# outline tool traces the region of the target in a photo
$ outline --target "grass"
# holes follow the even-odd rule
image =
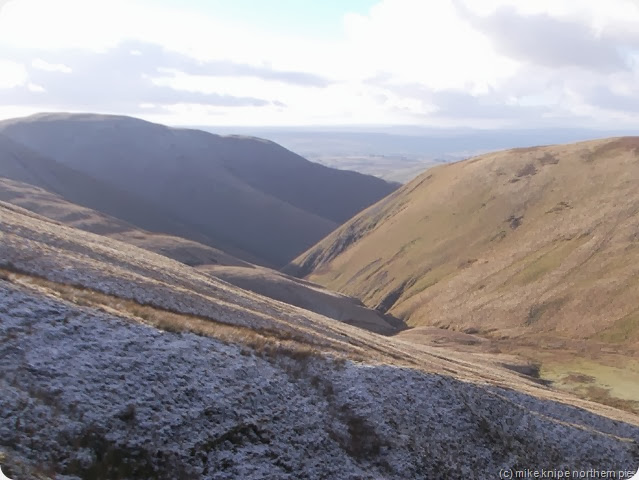
[[[600,360],[580,359],[563,360],[546,357],[543,361],[540,375],[542,379],[552,381],[555,387],[568,391],[586,399],[636,413],[639,413],[639,362],[620,355]]]
[[[529,263],[519,272],[512,278],[512,282],[522,286],[538,280],[550,272],[558,268],[562,263],[571,253],[583,243],[585,239],[577,239],[559,243],[553,246],[550,251],[542,255]]]
[[[405,300],[424,291],[440,282],[457,269],[453,269],[451,265],[441,265],[420,276],[419,278],[405,294],[403,298]]]
[[[261,328],[251,328],[228,324],[209,318],[168,311],[151,305],[144,305],[135,301],[109,295],[83,287],[53,282],[40,277],[11,272],[0,268],[0,275],[9,276],[12,280],[36,286],[59,298],[79,306],[95,308],[110,314],[131,319],[154,327],[164,331],[178,334],[187,332],[212,337],[227,343],[245,345],[253,353],[269,358],[282,356],[298,360],[322,355],[325,349],[322,345],[317,345],[289,331]],[[348,355],[351,359],[362,359],[353,352],[339,352],[339,348],[331,346],[331,355]]]
[[[539,322],[543,316],[549,313],[553,313],[558,311],[566,302],[569,298],[563,297],[538,304],[534,304],[530,307],[528,315],[525,322],[525,326],[530,326],[534,325]]]
[[[639,255],[635,221],[639,192],[629,186],[639,173],[635,152],[637,141],[627,140],[600,140],[585,143],[487,154],[472,160],[436,167],[398,190],[396,194],[353,219],[296,260],[300,264],[308,258],[321,259],[308,278],[337,291],[353,295],[372,308],[409,279],[412,283],[395,302],[390,312],[414,326],[454,325],[460,329],[471,327],[510,329],[543,322],[576,339],[586,334],[613,344],[637,340],[639,318],[632,314],[614,325],[599,320],[607,317],[614,290],[623,291],[624,316],[638,307],[632,298],[639,295],[637,279]],[[551,317],[557,306],[543,303],[547,298],[569,297],[571,309],[563,308],[560,315]],[[344,250],[334,248],[343,244],[345,233],[358,239]],[[583,152],[592,151],[595,162],[584,166]],[[515,184],[508,183],[519,174],[525,177]]]
[[[610,327],[601,332],[598,336],[599,339],[605,342],[612,343],[621,343],[626,341],[639,339],[639,310],[636,310],[619,319]]]

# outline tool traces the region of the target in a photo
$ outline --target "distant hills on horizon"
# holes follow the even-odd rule
[[[488,128],[484,129],[463,127],[427,127],[408,125],[384,126],[384,125],[354,126],[275,126],[271,127],[251,126],[198,126],[192,127],[219,134],[237,134],[259,136],[276,142],[302,155],[314,154],[353,155],[369,154],[376,155],[423,157],[459,158],[499,150],[557,144],[561,144],[623,136],[639,135],[639,130],[627,128],[619,129],[602,129],[569,127],[547,128]]]
[[[198,127],[211,132],[223,134],[229,133],[253,135],[272,140],[302,155],[310,160],[327,166],[369,174],[390,181],[406,183],[427,169],[437,165],[465,159],[481,154],[512,148],[522,148],[543,145],[571,143],[581,141],[639,134],[637,130],[628,129],[602,130],[582,128],[524,128],[486,129],[407,126],[354,126],[265,127],[214,127],[210,126]]]

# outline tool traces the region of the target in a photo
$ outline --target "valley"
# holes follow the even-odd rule
[[[225,137],[198,130],[171,128],[129,117],[87,114],[39,114],[31,117],[0,122],[0,133],[4,147],[0,144],[0,153],[5,159],[0,165],[0,175],[19,181],[33,182],[81,205],[108,213],[149,230],[187,238],[219,249],[249,262],[279,268],[297,254],[311,246],[353,215],[393,191],[397,186],[371,176],[328,168],[311,162],[272,142],[257,138],[231,135]],[[32,181],[24,171],[35,171],[39,177]],[[107,201],[120,203],[112,205],[102,205]]]
[[[118,155],[129,163],[122,183],[113,174],[126,165],[109,162],[115,152],[82,166],[96,131],[115,131],[141,128],[175,136],[169,129],[120,118],[52,115],[33,119],[0,123],[0,269],[0,386],[6,394],[0,401],[0,451],[4,472],[17,478],[295,478],[302,472],[309,478],[493,478],[501,469],[533,464],[539,468],[632,468],[639,460],[639,337],[635,333],[636,281],[637,143],[633,137],[506,151],[434,167],[401,187],[383,183],[389,194],[376,202],[349,185],[371,182],[367,177],[302,164],[299,176],[323,174],[362,208],[350,219],[338,212],[344,198],[335,192],[332,204],[321,205],[321,193],[310,191],[293,206],[294,191],[280,188],[281,179],[266,166],[255,168],[252,150],[264,142],[269,151],[281,151],[269,142],[249,138],[249,151],[233,161],[216,159],[228,139],[242,151],[244,139],[209,138],[207,134],[187,131],[189,142],[202,137],[201,157],[189,157],[187,168],[214,165],[220,176],[203,191],[186,183],[179,198],[201,213],[233,175],[247,183],[238,190],[249,196],[258,190],[306,214],[304,221],[288,228],[268,229],[249,216],[232,213],[247,241],[219,242],[218,224],[205,225],[158,200],[157,193],[131,187],[152,161],[170,167],[178,157],[147,153],[136,163],[138,144],[119,144]],[[333,222],[324,239],[300,255],[269,243],[267,231],[284,244],[301,239],[298,228],[317,219],[315,226]],[[56,144],[70,124],[81,131],[83,145]],[[235,208],[229,195],[218,208]],[[578,167],[589,173],[582,178],[571,175]],[[274,257],[285,269],[268,268]]]
[[[433,168],[350,221],[293,262],[284,270],[361,299],[365,304],[396,316],[412,327],[430,326],[479,336],[488,342],[476,342],[480,346],[523,356],[541,365],[540,376],[587,397],[600,399],[610,392],[612,403],[619,401],[636,412],[636,396],[628,404],[625,389],[609,385],[607,373],[621,371],[631,379],[636,378],[636,369],[627,358],[637,358],[639,348],[635,318],[637,291],[636,233],[639,202],[634,186],[639,179],[636,136],[558,146],[509,150]],[[588,375],[589,368],[600,371],[593,386],[564,380],[572,375]],[[581,359],[591,367],[570,366],[573,359]]]
[[[0,0],[0,480],[484,480],[538,478],[639,478],[639,27],[639,1],[417,0],[286,1],[229,0],[96,1]]]
[[[0,258],[4,259],[0,276],[0,319],[2,382],[1,412],[16,421],[0,426],[5,470],[11,475],[35,478],[86,478],[101,477],[150,478],[257,478],[262,475],[295,476],[301,471],[310,476],[382,475],[392,479],[436,474],[441,478],[481,478],[513,460],[542,466],[561,465],[583,468],[631,468],[636,459],[639,424],[635,415],[553,391],[482,357],[385,337],[242,290],[174,260],[101,236],[53,223],[18,207],[0,204]],[[548,448],[557,449],[557,456],[548,458]]]

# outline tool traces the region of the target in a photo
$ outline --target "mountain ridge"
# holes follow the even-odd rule
[[[312,163],[270,141],[237,137],[222,137],[210,133],[186,129],[176,129],[128,117],[86,114],[41,114],[36,116],[0,122],[0,132],[13,140],[99,181],[139,197],[189,225],[193,231],[177,235],[208,244],[246,260],[279,267],[334,229],[339,223],[397,187],[377,178],[328,168]]]

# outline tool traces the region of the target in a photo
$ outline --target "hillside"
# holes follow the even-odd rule
[[[274,143],[256,138],[232,136],[224,137],[197,130],[174,129],[132,118],[86,114],[41,114],[36,116],[0,122],[0,133],[39,153],[110,186],[141,197],[172,217],[177,217],[191,228],[185,233],[167,227],[152,230],[181,236],[202,242],[248,261],[274,266],[282,266],[364,208],[393,191],[397,187],[374,177],[333,169],[312,163]],[[117,213],[106,212],[121,219]]]
[[[14,478],[226,478],[430,478],[493,478],[500,470],[532,465],[541,468],[632,470],[638,461],[639,418],[615,409],[583,401],[542,386],[478,356],[420,346],[374,334],[234,287],[165,257],[101,236],[67,227],[16,206],[0,203],[0,356],[0,404],[3,471]]]
[[[330,291],[318,285],[286,275],[271,269],[257,266],[230,266],[220,264],[198,266],[197,269],[243,289],[251,291],[270,298],[314,312],[339,321],[381,334],[388,335],[397,333],[405,327],[402,322],[378,311],[366,307],[359,301],[351,297]]]
[[[0,200],[16,205],[65,225],[106,236],[159,254],[190,266],[198,266],[198,269],[241,288],[345,322],[383,334],[397,333],[402,328],[403,324],[376,311],[365,307],[355,299],[329,291],[317,285],[284,275],[276,271],[245,262],[214,248],[178,237],[148,232],[96,211],[70,203],[58,196],[34,186],[0,177]]]
[[[604,367],[612,370],[621,366],[628,385],[639,382],[639,366],[627,357],[639,357],[639,190],[639,137],[628,137],[557,146],[510,150],[433,168],[382,201],[366,210],[294,261],[286,270],[341,292],[362,299],[366,305],[384,310],[406,321],[411,326],[433,326],[488,337],[499,342],[500,349],[516,350],[542,362],[550,379],[563,381],[572,373],[587,376],[589,380],[574,387],[584,389],[597,386]],[[562,349],[575,354],[559,360],[555,357]],[[616,390],[613,382],[603,382],[602,387]],[[639,401],[639,392],[632,388],[631,399]],[[589,363],[576,366],[580,359]]]
[[[69,202],[95,210],[151,231],[169,231],[176,235],[194,237],[201,241],[205,241],[206,237],[195,234],[195,229],[132,192],[128,192],[100,181],[88,175],[67,166],[45,155],[40,154],[5,136],[0,133],[0,177],[31,185],[60,196]],[[121,228],[114,225],[108,228]]]
[[[70,202],[55,194],[31,184],[15,181],[0,176],[0,200],[19,206],[38,214],[66,225],[86,231],[110,237],[166,256],[188,265],[252,266],[245,262],[214,248],[184,238],[149,232],[124,221],[97,211]]]

